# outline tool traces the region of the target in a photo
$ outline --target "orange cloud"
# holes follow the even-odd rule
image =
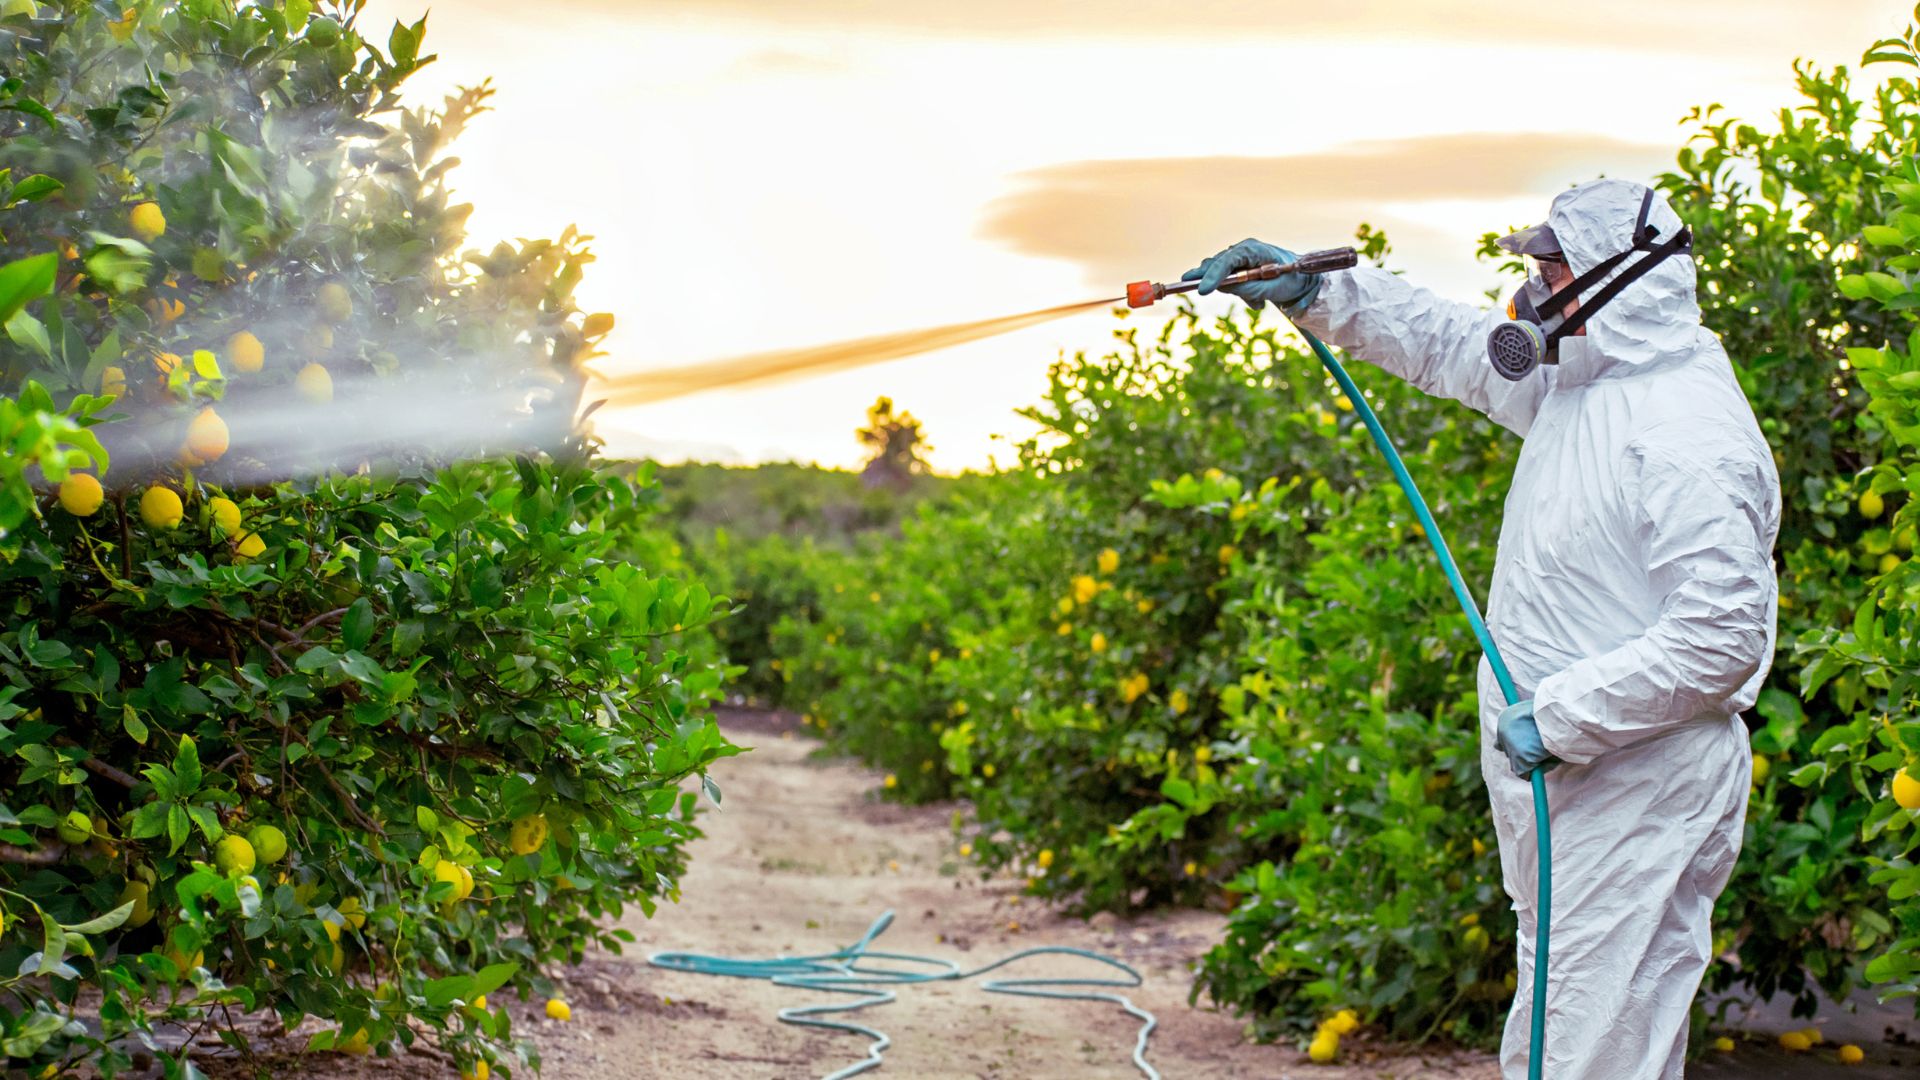
[[[1299,250],[1345,244],[1360,221],[1385,227],[1395,241],[1438,239],[1434,231],[1394,214],[1393,205],[1442,200],[1504,200],[1538,194],[1541,218],[1554,191],[1600,174],[1647,178],[1673,163],[1672,148],[1573,135],[1459,134],[1408,139],[1360,142],[1319,153],[1277,157],[1177,158],[1072,162],[1020,174],[1020,189],[989,205],[979,233],[1023,254],[1078,262],[1092,281],[1108,285],[1151,273],[1175,275],[1217,250],[1250,235]],[[1533,223],[1487,221],[1489,231]]]

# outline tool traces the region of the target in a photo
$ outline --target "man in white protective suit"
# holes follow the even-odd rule
[[[1772,557],[1779,521],[1779,483],[1772,456],[1717,337],[1701,325],[1690,236],[1663,196],[1641,184],[1608,178],[1576,186],[1554,199],[1546,222],[1500,241],[1530,264],[1529,280],[1505,312],[1445,300],[1378,268],[1223,286],[1257,307],[1275,301],[1302,327],[1429,393],[1463,402],[1524,438],[1502,525],[1486,620],[1523,699],[1508,708],[1485,660],[1478,672],[1483,766],[1499,840],[1505,885],[1519,919],[1519,985],[1500,1055],[1507,1078],[1527,1076],[1538,871],[1530,772],[1547,767],[1553,867],[1544,1076],[1554,1080],[1680,1079],[1693,1000],[1711,953],[1710,912],[1738,856],[1751,776],[1751,751],[1740,711],[1752,707],[1774,654],[1777,585]],[[1189,271],[1205,295],[1234,271],[1294,259],[1291,252],[1249,239]]]

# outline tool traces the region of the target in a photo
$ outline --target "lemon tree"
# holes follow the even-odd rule
[[[613,917],[676,896],[699,801],[685,783],[731,752],[708,712],[726,672],[701,629],[728,607],[691,579],[655,520],[661,494],[651,476],[603,469],[575,418],[592,336],[571,294],[591,256],[579,234],[466,251],[463,207],[447,191],[449,141],[485,107],[486,87],[459,92],[437,108],[404,108],[399,86],[424,63],[424,24],[396,25],[375,42],[356,23],[357,4],[145,0],[125,6],[75,2],[7,4],[0,27],[0,423],[11,451],[0,464],[0,894],[0,1071],[51,1076],[72,1065],[118,1076],[152,1032],[254,1012],[299,1029],[313,1050],[392,1055],[423,1039],[437,1043],[471,1076],[529,1070],[539,1051],[512,1026],[503,995],[552,996],[544,967],[624,942]],[[312,442],[353,415],[333,408],[431,393],[520,403],[490,459],[460,462],[411,436]],[[194,1074],[174,1055],[167,1075]]]

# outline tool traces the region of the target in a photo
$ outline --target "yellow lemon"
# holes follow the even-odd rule
[[[179,525],[183,517],[183,506],[179,495],[166,486],[156,485],[147,489],[141,497],[139,507],[142,520],[150,527],[158,529],[172,529]]]
[[[1792,1031],[1781,1034],[1778,1038],[1778,1043],[1782,1049],[1791,1052],[1801,1052],[1810,1049],[1811,1042],[1805,1033],[1800,1031]]]
[[[583,335],[590,338],[602,336],[611,331],[615,324],[615,315],[603,312],[588,315],[583,322],[582,331]]]
[[[323,404],[333,401],[333,385],[330,374],[324,366],[318,363],[309,363],[296,375],[295,388],[306,399],[316,404]]]
[[[221,872],[230,875],[251,873],[256,864],[256,854],[252,845],[243,837],[229,834],[219,841],[215,849],[215,864]]]
[[[543,814],[530,814],[517,819],[512,823],[510,834],[510,848],[517,855],[527,855],[539,850],[545,843],[549,833],[549,826]]]
[[[571,1010],[568,1003],[558,998],[548,999],[545,1008],[545,1013],[549,1018],[560,1021],[566,1021],[571,1019]]]
[[[461,1080],[488,1080],[490,1072],[488,1063],[483,1060],[474,1062],[471,1068],[464,1070],[460,1073]]]
[[[1356,1013],[1350,1009],[1342,1009],[1326,1022],[1326,1029],[1338,1035],[1346,1035],[1359,1028],[1359,1021]]]
[[[1468,929],[1463,937],[1463,941],[1470,950],[1477,952],[1485,951],[1489,947],[1490,937],[1486,929],[1476,925]]]
[[[236,504],[227,498],[217,496],[208,501],[214,523],[223,534],[232,535],[239,532],[242,521],[241,512]]]
[[[1098,594],[1099,588],[1098,581],[1089,575],[1076,575],[1071,582],[1073,598],[1079,603],[1084,604],[1089,602]]]
[[[359,897],[348,897],[336,905],[336,909],[342,916],[348,925],[357,930],[363,927],[367,917],[364,911],[362,902]]]
[[[134,905],[124,925],[129,928],[137,928],[144,925],[151,920],[153,913],[151,905],[151,888],[147,883],[137,880],[128,880],[119,896],[116,906],[123,905],[130,902]]]
[[[1916,766],[1910,766],[1896,773],[1891,784],[1891,793],[1897,804],[1903,808],[1912,810],[1920,808],[1920,779],[1916,779],[1913,771]]]
[[[1322,1030],[1310,1043],[1308,1053],[1311,1060],[1316,1063],[1326,1063],[1332,1061],[1338,1053],[1339,1035],[1329,1030]]]
[[[890,790],[898,787],[898,780],[897,775],[891,773],[886,775],[883,782],[883,787]]]
[[[1824,1037],[1820,1030],[1816,1027],[1810,1027],[1802,1029],[1800,1033],[1806,1037],[1811,1045],[1820,1045],[1824,1043]]]
[[[1237,554],[1237,549],[1232,545],[1223,545],[1218,551],[1217,555],[1219,563],[1226,564],[1232,562]]]
[[[287,841],[283,831],[273,825],[263,824],[254,827],[248,834],[247,839],[259,864],[270,865],[278,862],[287,854]]]
[[[1115,549],[1107,548],[1100,553],[1097,559],[1097,567],[1102,574],[1112,574],[1117,570],[1120,559],[1119,554]]]
[[[94,514],[103,503],[104,495],[102,486],[96,477],[85,473],[72,473],[58,487],[58,500],[62,508],[74,516],[85,517]]]
[[[1879,517],[1884,510],[1884,500],[1882,496],[1871,489],[1861,494],[1858,501],[1858,510],[1862,516],[1870,519]]]
[[[243,373],[257,373],[264,367],[264,346],[257,336],[247,331],[240,331],[229,338],[227,342],[228,358],[236,371]]]
[[[1735,1048],[1734,1040],[1729,1037],[1722,1036],[1716,1038],[1712,1044],[1712,1048],[1717,1051],[1723,1053],[1732,1052]]]
[[[1197,862],[1189,860],[1184,864],[1183,869],[1184,875],[1188,877],[1198,876],[1199,870]]]
[[[363,1028],[355,1031],[344,1039],[337,1040],[334,1048],[340,1052],[357,1055],[363,1055],[369,1053],[371,1048],[367,1031]]]
[[[249,532],[239,538],[235,547],[235,554],[243,562],[257,557],[265,551],[265,544],[258,534],[253,532]]]
[[[1889,553],[1880,557],[1877,565],[1879,573],[1884,574],[1890,573],[1901,564],[1902,560],[1898,555]]]
[[[983,776],[990,779],[994,777],[997,769],[993,763],[984,763],[982,767]]]
[[[1038,866],[1042,869],[1050,868],[1054,860],[1054,852],[1050,849],[1044,849],[1037,855],[1037,860]]]
[[[228,449],[230,437],[227,424],[210,405],[202,409],[189,424],[186,437],[186,449],[203,463],[210,463],[221,457]]]
[[[353,302],[351,294],[344,286],[336,282],[331,282],[321,286],[316,295],[316,304],[322,315],[329,321],[336,324],[346,321],[353,314]]]
[[[1093,636],[1090,643],[1090,647],[1093,652],[1098,653],[1104,652],[1107,646],[1107,639],[1103,633],[1096,632]]]
[[[102,370],[101,376],[100,394],[117,397],[124,395],[127,390],[126,373],[122,367],[115,365],[109,365]]]
[[[129,213],[129,224],[136,235],[143,241],[151,241],[166,233],[166,219],[160,207],[154,202],[149,201],[136,205]]]
[[[1765,754],[1755,753],[1752,760],[1752,784],[1762,784],[1767,778],[1770,772],[1770,760]]]
[[[434,866],[434,879],[438,882],[446,882],[451,884],[452,891],[447,898],[456,902],[462,898],[462,867],[448,859],[442,859]]]
[[[1864,1060],[1864,1053],[1859,1046],[1851,1044],[1844,1044],[1838,1050],[1838,1058],[1841,1063],[1850,1065],[1857,1064]]]
[[[1182,715],[1188,710],[1190,703],[1189,698],[1185,691],[1177,689],[1169,695],[1168,703],[1171,710],[1175,715]],[[1210,750],[1202,746],[1196,753],[1196,758],[1203,763],[1209,758],[1198,756],[1205,752],[1210,758]]]

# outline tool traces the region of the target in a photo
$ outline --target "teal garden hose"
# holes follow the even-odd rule
[[[1515,685],[1432,515],[1404,463],[1364,395],[1332,352],[1310,332],[1295,326],[1352,404],[1408,499],[1489,662],[1507,705],[1519,700]],[[1551,849],[1548,806],[1544,770],[1537,769],[1530,775],[1535,810],[1538,859],[1537,914],[1528,1074],[1530,1080],[1541,1080],[1544,1054],[1551,888]]]
[[[1141,1021],[1132,1052],[1132,1062],[1147,1080],[1161,1080],[1160,1075],[1145,1059],[1146,1047],[1158,1020],[1120,994],[1067,987],[1138,987],[1144,981],[1135,969],[1117,959],[1072,947],[1048,946],[1025,949],[976,969],[964,970],[949,960],[872,950],[869,946],[894,921],[892,911],[884,912],[855,944],[835,952],[802,957],[736,958],[679,952],[657,953],[648,958],[652,965],[683,972],[766,980],[773,984],[853,996],[852,1002],[789,1007],[776,1014],[782,1022],[864,1035],[871,1040],[866,1058],[827,1075],[823,1080],[841,1080],[880,1066],[891,1038],[877,1029],[847,1021],[818,1018],[824,1014],[852,1012],[892,1002],[897,995],[883,987],[933,982],[967,980],[1035,955],[1054,954],[1088,959],[1118,970],[1125,978],[1005,978],[989,980],[981,985],[988,992],[1053,999],[1103,1001],[1116,1004]]]

